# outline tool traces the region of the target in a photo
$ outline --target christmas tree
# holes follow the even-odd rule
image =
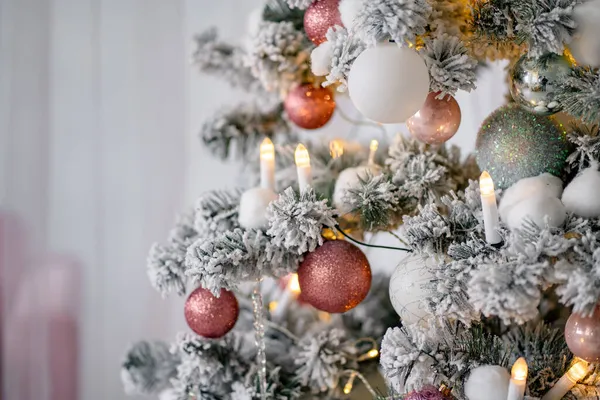
[[[514,400],[526,398],[557,399],[600,399],[600,137],[597,123],[600,116],[600,50],[600,0],[268,0],[255,18],[245,47],[222,42],[214,28],[197,36],[194,62],[203,73],[214,74],[254,96],[253,102],[222,110],[201,127],[201,141],[223,160],[242,159],[250,185],[206,193],[189,212],[183,213],[165,240],[150,249],[147,268],[151,284],[163,295],[188,296],[184,311],[190,330],[171,343],[142,341],[127,351],[121,372],[126,392],[173,400],[328,399],[332,398]],[[459,149],[444,143],[455,134],[462,119],[455,92],[475,89],[478,68],[489,60],[510,59],[508,103],[492,113],[481,125],[474,155],[461,156]],[[336,111],[335,94],[345,92],[365,118],[382,124],[406,122],[410,135],[361,145],[342,141],[300,141],[299,129],[314,130],[324,127]],[[361,249],[371,246],[401,260],[393,272],[372,267]],[[388,232],[396,242],[388,247],[364,242],[375,233]]]

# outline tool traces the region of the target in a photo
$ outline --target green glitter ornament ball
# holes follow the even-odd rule
[[[567,157],[570,152],[565,130],[551,118],[537,115],[527,111],[516,104],[512,103],[498,109],[488,116],[480,128],[476,144],[477,152],[477,163],[482,171],[487,170],[491,175],[496,187],[504,189],[509,187],[521,179],[539,175],[546,172],[558,177],[562,177]]]

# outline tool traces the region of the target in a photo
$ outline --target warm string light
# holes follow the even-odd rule
[[[336,139],[331,141],[329,145],[330,153],[330,154],[333,159],[337,159],[341,157],[344,153],[344,150],[343,141],[339,139]]]
[[[262,142],[260,146],[260,171],[261,187],[264,188],[274,190],[275,188],[275,148],[272,141],[268,138],[265,138]]]
[[[480,177],[480,191],[482,196],[486,196],[495,195],[495,190],[493,181],[488,171],[483,171],[483,172]]]
[[[521,356],[514,364],[511,370],[511,379],[509,384],[507,400],[523,400],[526,388],[526,384],[528,373],[528,366],[526,360]]]
[[[301,192],[307,191],[308,187],[312,185],[312,174],[309,154],[306,148],[303,144],[299,144],[296,149],[295,154],[295,161],[297,169],[299,188]]]
[[[577,358],[575,363],[559,380],[552,388],[552,389],[543,396],[541,400],[560,400],[575,386],[577,382],[584,378],[589,373],[589,364],[585,361]]]
[[[295,151],[295,162],[297,167],[305,168],[306,167],[310,167],[310,157],[308,151],[305,146],[301,143],[299,143]]]
[[[273,320],[280,321],[284,319],[288,309],[292,301],[297,299],[301,292],[299,282],[298,275],[294,273],[290,277],[284,290],[278,301],[274,301],[269,304],[269,309],[272,315]]]
[[[502,239],[498,232],[499,224],[499,217],[493,181],[490,175],[486,170],[481,174],[480,181],[480,190],[484,223],[486,239],[487,243],[494,245],[501,244]]]
[[[377,140],[372,140],[370,144],[370,150],[368,164],[371,165],[375,165],[375,158],[377,150],[378,150],[379,144]]]
[[[350,394],[353,388],[353,385],[356,378],[357,374],[356,372],[352,372],[348,380],[343,389],[344,394],[346,394],[346,395]]]

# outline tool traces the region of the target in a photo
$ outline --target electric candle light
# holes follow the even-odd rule
[[[378,149],[379,144],[377,140],[372,140],[370,144],[370,150],[368,164],[370,166],[375,165],[375,156]]]
[[[281,321],[285,316],[285,314],[290,305],[291,301],[297,299],[297,298],[301,292],[297,273],[292,275],[281,297],[277,302],[276,308],[272,314],[273,321]]]
[[[275,150],[274,146],[272,142],[269,138],[265,138],[260,146],[260,175],[261,187],[267,189],[275,190]]]
[[[502,240],[497,230],[499,226],[499,217],[498,210],[494,188],[494,184],[492,179],[488,172],[484,171],[481,175],[480,180],[480,189],[484,222],[486,241],[490,244],[499,244]]]
[[[568,370],[552,388],[552,389],[543,396],[541,400],[560,400],[574,387],[577,382],[585,377],[589,370],[589,365],[585,360],[580,360]]]
[[[343,143],[340,139],[336,139],[331,141],[329,146],[330,152],[330,154],[333,159],[337,159],[341,157],[344,153]]]
[[[310,161],[310,157],[308,152],[306,148],[303,144],[299,144],[296,149],[295,154],[295,161],[297,168],[298,180],[300,192],[306,191],[312,183],[312,178]]]
[[[525,359],[521,356],[514,364],[511,370],[511,379],[509,385],[508,391],[507,400],[523,400],[526,388],[526,384],[528,373],[528,367]]]

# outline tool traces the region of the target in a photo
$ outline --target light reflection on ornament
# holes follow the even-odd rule
[[[321,128],[329,122],[335,110],[336,104],[331,90],[327,88],[315,87],[311,84],[303,84],[291,90],[288,94],[284,103],[285,111],[292,122],[299,127],[304,129],[311,130]]]
[[[454,136],[458,130],[461,122],[461,111],[457,102],[452,96],[448,95],[441,99],[435,98],[440,93],[429,93],[422,107],[411,117],[406,122],[409,130],[416,139],[427,144],[440,144],[444,143]]]
[[[583,316],[574,312],[569,318],[565,327],[565,337],[568,347],[574,355],[589,362],[600,362],[600,305],[598,305],[592,315],[588,317]]]

